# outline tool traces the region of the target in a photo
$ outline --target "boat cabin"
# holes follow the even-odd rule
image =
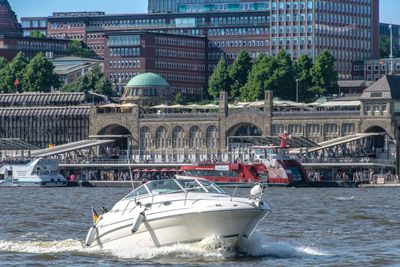
[[[269,161],[283,160],[287,160],[290,159],[289,154],[289,149],[288,147],[270,146],[253,146],[254,155],[254,159],[262,162],[266,160]]]

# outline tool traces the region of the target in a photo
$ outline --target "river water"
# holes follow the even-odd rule
[[[150,266],[169,265],[192,266],[370,266],[400,266],[400,214],[399,209],[400,189],[349,189],[337,188],[324,189],[266,188],[266,197],[274,212],[260,224],[252,239],[241,245],[240,251],[229,250],[215,237],[211,237],[198,245],[178,245],[162,248],[143,248],[139,250],[127,252],[115,251],[101,251],[88,253],[81,247],[91,222],[90,206],[111,208],[113,204],[127,194],[130,189],[124,188],[4,188],[0,189],[1,200],[0,221],[0,265],[48,266],[89,265],[109,266],[138,265]]]

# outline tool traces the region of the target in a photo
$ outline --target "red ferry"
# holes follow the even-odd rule
[[[190,177],[203,178],[216,183],[219,184],[235,186],[237,185],[246,186],[246,185],[250,186],[255,183],[262,182],[267,182],[266,177],[266,166],[260,163],[256,164],[232,163],[226,164],[201,164],[197,165],[185,166],[181,167],[181,174],[176,175],[177,179]]]
[[[177,178],[200,177],[219,184],[235,186],[237,185],[244,186],[250,186],[255,183],[262,183],[271,186],[304,186],[307,182],[307,175],[305,170],[301,164],[296,160],[288,157],[288,147],[260,146],[254,146],[254,163],[249,164],[241,163],[217,164],[201,164],[181,167],[181,174],[177,174]]]

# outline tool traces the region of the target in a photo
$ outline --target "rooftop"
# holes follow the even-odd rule
[[[137,75],[131,79],[127,85],[127,87],[169,87],[169,85],[165,79],[154,73],[148,72],[141,74]]]

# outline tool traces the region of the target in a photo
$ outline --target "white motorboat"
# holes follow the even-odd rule
[[[28,186],[39,187],[54,187],[65,186],[67,185],[67,181],[64,176],[60,173],[58,161],[55,159],[48,159],[38,158],[38,159],[22,161],[22,160],[7,163],[3,164],[0,168],[0,187]]]
[[[120,201],[116,203],[110,211],[98,217],[88,233],[84,244],[90,248],[119,249],[123,250],[144,247],[157,247],[170,245],[178,243],[194,243],[213,236],[226,240],[233,245],[243,238],[249,238],[258,224],[270,211],[269,205],[263,201],[263,190],[258,184],[253,188],[249,197],[238,197],[226,193],[215,184],[203,179],[168,179],[150,181],[134,190]]]

